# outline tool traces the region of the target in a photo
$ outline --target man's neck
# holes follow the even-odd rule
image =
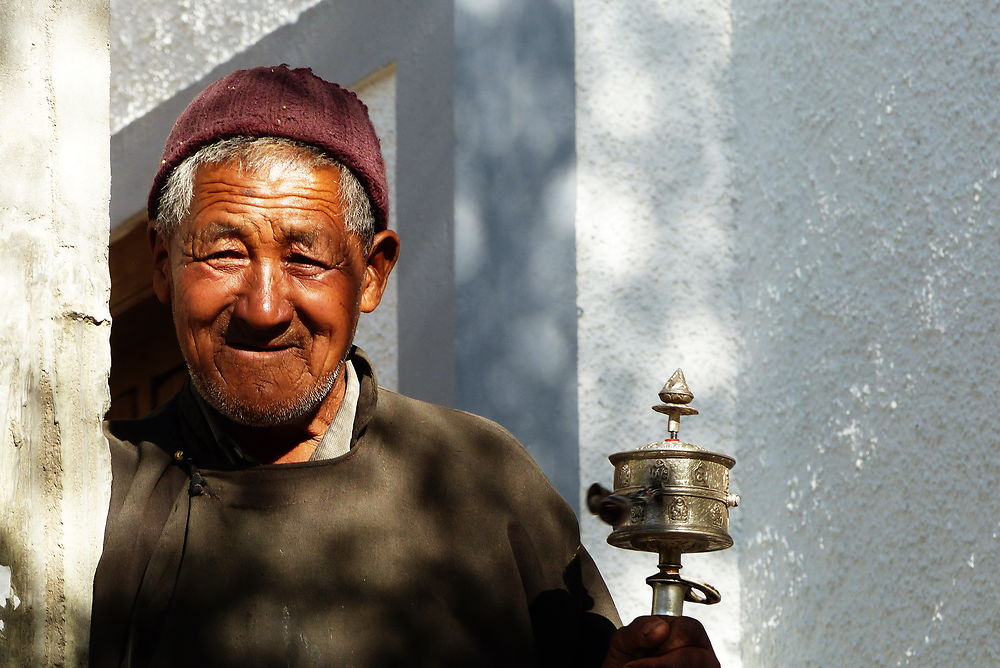
[[[263,464],[276,464],[308,461],[316,449],[337,413],[344,399],[346,388],[346,374],[342,372],[337,377],[329,393],[315,410],[295,420],[275,426],[250,426],[234,422],[221,415],[222,427],[240,446],[248,456]]]

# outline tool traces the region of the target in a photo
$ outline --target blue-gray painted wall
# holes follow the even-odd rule
[[[517,0],[497,3],[457,0],[455,10],[454,104],[455,108],[455,315],[456,406],[501,422],[521,440],[574,508],[579,494],[575,256],[575,113],[573,8],[569,0]]]

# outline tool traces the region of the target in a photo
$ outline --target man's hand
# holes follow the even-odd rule
[[[707,634],[703,627],[697,620],[687,617],[643,616],[617,631],[612,638],[610,646],[602,668],[719,668],[719,663]]]

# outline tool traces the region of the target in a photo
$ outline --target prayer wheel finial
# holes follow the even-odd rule
[[[668,430],[670,439],[677,439],[680,427],[680,416],[685,415],[697,415],[699,411],[688,405],[695,398],[686,381],[683,371],[679,367],[671,376],[659,393],[659,397],[663,403],[652,407],[654,411],[668,415]]]
[[[722,599],[719,592],[708,584],[680,577],[681,553],[714,551],[730,547],[733,542],[728,533],[728,509],[739,504],[739,496],[729,492],[729,473],[736,462],[732,457],[710,451],[679,439],[680,417],[699,414],[690,404],[694,398],[681,369],[677,369],[658,394],[662,403],[651,408],[668,416],[668,439],[611,455],[609,459],[615,467],[613,492],[595,483],[588,492],[588,508],[614,528],[607,542],[621,548],[659,553],[659,572],[646,579],[653,590],[653,614],[681,615],[684,601],[712,604]]]

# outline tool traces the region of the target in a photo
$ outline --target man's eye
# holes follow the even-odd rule
[[[243,254],[235,250],[221,250],[209,254],[204,258],[209,260],[222,259],[242,259]]]
[[[293,254],[288,257],[288,262],[298,265],[326,269],[327,264],[316,258],[301,254]]]

